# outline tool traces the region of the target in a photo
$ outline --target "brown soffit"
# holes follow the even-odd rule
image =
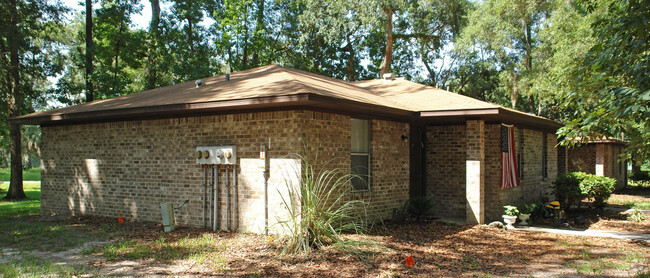
[[[420,112],[419,115],[426,123],[434,125],[439,125],[458,124],[463,123],[468,120],[483,120],[492,123],[497,123],[512,124],[518,126],[535,130],[540,130],[555,133],[562,125],[561,123],[545,118],[528,114],[514,110],[500,107],[500,108],[461,110],[431,111]]]
[[[234,112],[240,113],[250,111],[255,111],[297,109],[309,109],[339,112],[364,117],[376,117],[401,121],[410,121],[416,116],[414,112],[365,103],[308,93],[294,95],[266,97],[197,103],[177,104],[143,107],[115,109],[85,112],[55,114],[40,116],[22,116],[10,119],[11,123],[27,125],[54,125],[112,121],[138,118],[163,118],[185,116],[194,116]]]

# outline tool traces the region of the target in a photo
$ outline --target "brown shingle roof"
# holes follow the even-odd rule
[[[117,120],[145,117],[165,117],[214,113],[228,113],[256,109],[285,109],[293,107],[308,107],[371,115],[378,115],[405,120],[429,118],[435,121],[455,120],[462,121],[467,117],[486,116],[488,120],[500,121],[502,116],[508,114],[512,118],[522,117],[524,121],[540,122],[542,124],[557,123],[549,120],[439,89],[399,79],[390,81],[378,80],[349,82],[307,72],[274,65],[269,65],[230,74],[230,80],[226,81],[224,76],[216,76],[203,79],[204,85],[198,89],[193,81],[103,100],[29,114],[11,119],[11,121],[22,124],[49,124]]]

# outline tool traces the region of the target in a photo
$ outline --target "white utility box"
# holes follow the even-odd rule
[[[173,204],[171,203],[161,203],[161,207],[162,221],[164,228],[164,232],[170,232],[174,230],[175,228],[175,221]]]

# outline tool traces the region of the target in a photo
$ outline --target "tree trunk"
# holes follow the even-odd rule
[[[93,18],[92,0],[86,0],[86,32],[85,36],[86,50],[85,78],[86,86],[86,102],[92,102],[94,99],[94,91],[92,82],[91,77],[93,70],[93,59],[92,42],[93,38],[92,33],[93,25],[92,16]]]
[[[512,80],[513,84],[512,85],[513,87],[511,95],[511,104],[513,109],[515,109],[517,102],[518,95],[519,91],[518,86],[518,75],[513,68],[512,73]]]
[[[8,94],[8,106],[9,118],[20,116],[20,109],[22,102],[22,94],[20,90],[19,58],[18,47],[19,42],[18,25],[18,13],[16,0],[9,0],[10,17],[9,21],[10,29],[7,36],[7,41],[9,46],[10,58],[10,79],[7,83]],[[26,199],[23,187],[22,166],[21,141],[20,126],[10,122],[10,144],[9,142],[11,161],[11,172],[9,189],[5,198],[8,199]]]
[[[355,53],[354,49],[352,45],[348,33],[348,36],[346,36],[346,40],[347,44],[345,48],[347,51],[349,55],[347,63],[346,68],[348,79],[348,81],[355,81],[356,79],[356,73],[354,69],[355,67]]]
[[[149,51],[147,59],[147,64],[145,69],[146,79],[146,88],[149,89],[155,88],[158,82],[158,78],[157,71],[158,67],[157,62],[158,54],[157,49],[159,42],[159,35],[160,11],[160,4],[159,0],[150,0],[152,8],[152,16],[150,24],[149,34],[150,38],[150,42]]]
[[[193,58],[195,52],[194,47],[193,30],[193,26],[192,21],[189,15],[186,17],[188,24],[188,35],[190,50],[190,58]]]
[[[389,7],[385,7],[384,10],[386,14],[387,19],[385,27],[386,37],[386,46],[384,60],[380,67],[380,78],[382,78],[384,74],[390,72],[390,66],[392,58],[392,52],[394,40],[393,37],[393,28],[392,24],[393,10]]]
[[[264,22],[265,0],[258,0],[258,8],[256,16],[256,27],[255,38],[253,42],[256,45],[255,50],[252,56],[252,60],[251,62],[253,67],[259,66],[259,52],[261,51],[262,43],[260,36],[264,33],[265,29]]]
[[[122,40],[123,33],[125,32],[125,28],[124,19],[122,19],[120,23],[120,25],[115,43],[115,47],[114,72],[112,94],[114,96],[118,95],[117,86],[118,88],[118,81],[119,63],[120,51],[121,45],[123,41]],[[126,9],[123,9],[123,14],[125,17],[127,13]]]

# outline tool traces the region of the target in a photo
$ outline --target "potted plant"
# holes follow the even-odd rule
[[[506,225],[507,228],[514,229],[514,226],[512,226],[516,221],[519,211],[516,206],[509,205],[505,205],[507,206],[504,206],[505,210],[505,214],[502,216]]]
[[[521,220],[520,224],[523,225],[528,225],[527,221],[530,217],[532,212],[535,210],[536,206],[536,204],[523,204],[525,205],[521,205],[519,210],[520,214],[519,215],[519,219]]]

